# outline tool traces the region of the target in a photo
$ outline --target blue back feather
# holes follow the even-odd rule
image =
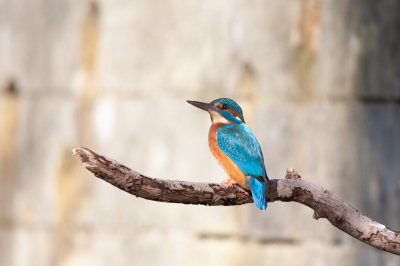
[[[265,185],[268,178],[266,174],[262,152],[258,142],[251,131],[246,124],[237,120],[239,123],[223,125],[216,133],[218,145],[222,152],[230,158],[246,176],[250,176],[250,184],[254,202],[259,209],[263,210],[268,206],[265,197]],[[263,183],[254,177],[256,177],[265,181]],[[231,115],[228,111],[227,113]]]

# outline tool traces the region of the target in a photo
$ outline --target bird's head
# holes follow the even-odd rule
[[[223,124],[233,123],[237,124],[241,123],[245,123],[242,110],[240,106],[234,101],[228,98],[220,98],[208,103],[193,101],[186,101],[196,107],[197,107],[206,111],[210,114],[211,119],[213,123],[225,123]]]

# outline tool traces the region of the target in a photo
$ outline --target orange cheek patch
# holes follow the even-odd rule
[[[237,112],[233,110],[228,110],[228,112],[230,112],[234,117],[238,117],[239,116]]]
[[[222,106],[222,104],[218,102],[213,105],[216,107],[221,108]]]

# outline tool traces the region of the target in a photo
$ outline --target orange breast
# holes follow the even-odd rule
[[[224,170],[228,175],[228,176],[240,185],[241,187],[246,188],[246,177],[230,158],[221,151],[218,145],[216,136],[216,132],[220,127],[224,125],[225,124],[219,123],[214,123],[210,128],[208,139],[209,141],[209,146],[211,151],[213,155],[216,159],[219,164]]]

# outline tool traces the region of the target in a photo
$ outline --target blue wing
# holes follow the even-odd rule
[[[251,131],[243,122],[242,124],[233,124],[222,126],[217,132],[217,139],[218,145],[222,152],[228,156],[238,167],[245,175],[259,177],[260,181],[266,180],[267,178],[265,170],[262,152],[260,147],[256,139]]]
[[[263,155],[259,144],[251,131],[246,124],[243,123],[239,124],[233,124],[225,125],[218,129],[217,134],[216,132],[218,145],[222,152],[228,156],[238,167],[244,174],[250,176],[250,183],[254,201],[256,205],[259,209],[265,209],[267,205],[265,197],[265,181],[268,180],[264,164]]]

